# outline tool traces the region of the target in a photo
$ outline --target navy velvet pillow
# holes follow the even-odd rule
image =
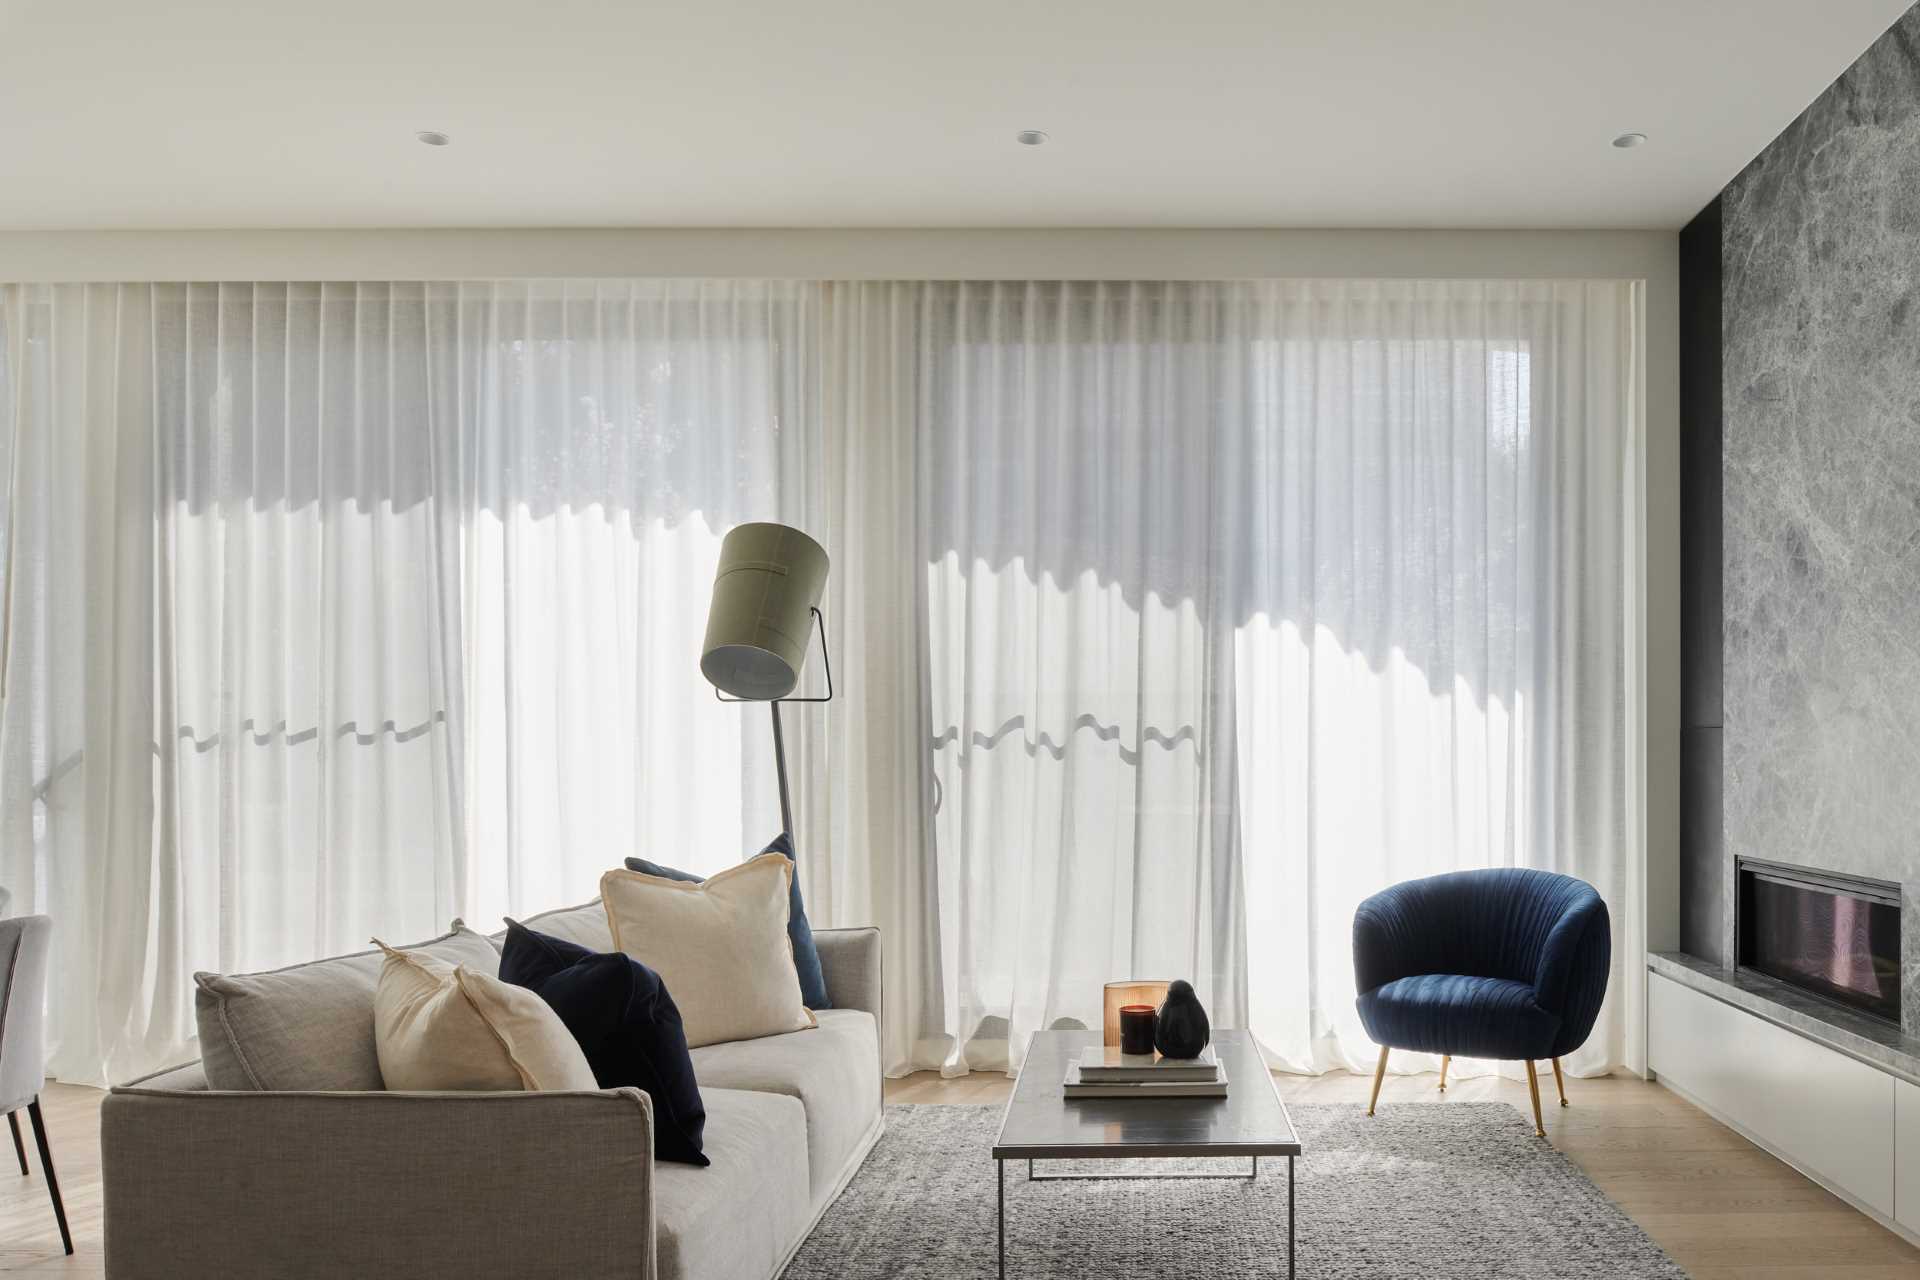
[[[779,852],[795,865],[790,890],[790,916],[788,930],[804,1004],[808,1009],[818,1011],[832,1008],[812,932],[804,907],[797,874],[797,863],[790,835],[783,832],[760,853]],[[640,873],[684,882],[701,883],[704,877],[660,865],[635,857],[629,857],[624,860],[627,868]]]
[[[622,953],[597,953],[568,941],[537,933],[510,919],[498,974],[501,980],[530,989],[544,999],[579,1043],[601,1088],[640,1087],[652,1100],[656,1158],[704,1166],[711,1164],[702,1151],[705,1113],[677,1008],[657,973]]]

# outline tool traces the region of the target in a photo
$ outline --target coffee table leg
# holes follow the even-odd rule
[[[1288,1158],[1288,1217],[1289,1233],[1288,1272],[1289,1280],[1293,1280],[1295,1272],[1295,1210],[1294,1169],[1295,1159],[1291,1154]]]
[[[1001,1280],[1005,1280],[1006,1270],[1005,1243],[1005,1161],[996,1159],[998,1182],[998,1273]]]

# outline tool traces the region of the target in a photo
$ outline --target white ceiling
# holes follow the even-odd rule
[[[0,228],[518,227],[523,226],[1679,227],[1907,8],[1909,0],[1292,0],[675,0],[0,0]],[[454,144],[436,150],[414,140],[416,129],[447,130]],[[1608,144],[1627,129],[1652,139],[1632,152]],[[1013,141],[1027,127],[1052,134],[1041,148]]]

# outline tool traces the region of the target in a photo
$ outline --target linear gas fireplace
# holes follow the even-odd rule
[[[1874,1015],[1896,1025],[1900,1024],[1900,888],[1896,884],[1740,857],[1738,867],[1737,955],[1739,965],[1788,983],[1833,1002]]]

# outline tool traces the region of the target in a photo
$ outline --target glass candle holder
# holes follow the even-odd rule
[[[1120,1048],[1123,1054],[1134,1055],[1140,1054],[1151,1055],[1154,1051],[1154,1039],[1156,1011],[1151,1005],[1127,1005],[1119,1009],[1120,1034]]]

